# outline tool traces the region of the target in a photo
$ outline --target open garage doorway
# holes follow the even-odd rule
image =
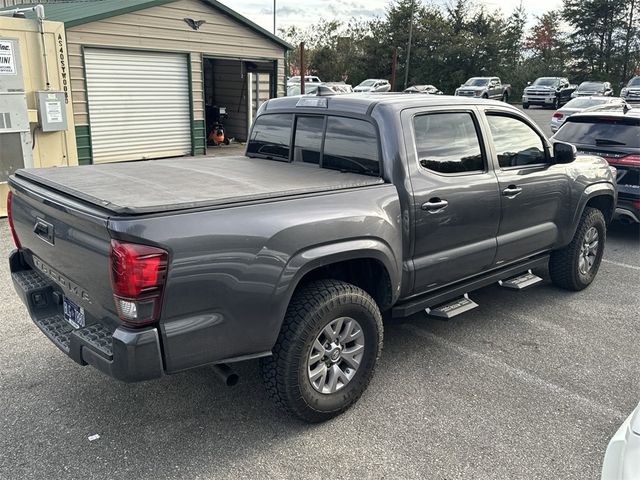
[[[260,105],[265,101],[275,96],[275,61],[238,60],[204,57],[203,62],[205,114],[207,142],[209,146],[216,145],[221,137],[216,132],[220,123],[224,128],[225,139],[237,142],[246,142],[251,124]]]

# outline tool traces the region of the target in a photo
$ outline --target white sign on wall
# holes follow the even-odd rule
[[[12,42],[4,41],[0,41],[0,75],[16,75],[16,67],[13,46]]]

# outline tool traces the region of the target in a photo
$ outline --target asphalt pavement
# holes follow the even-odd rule
[[[614,225],[609,233],[605,256],[596,280],[585,292],[569,293],[557,289],[548,282],[520,293],[491,286],[470,295],[481,307],[445,323],[419,315],[385,325],[385,346],[375,377],[361,400],[343,416],[321,425],[306,425],[284,415],[271,404],[262,386],[256,361],[237,365],[242,380],[234,389],[222,386],[208,367],[141,384],[122,384],[89,367],[79,367],[56,348],[29,319],[10,282],[7,261],[0,263],[0,478],[156,479],[325,478],[504,479],[597,479],[608,440],[640,399],[640,288],[640,228]],[[0,258],[6,258],[12,246],[6,220],[0,220]],[[552,112],[532,108],[526,112],[538,121]]]

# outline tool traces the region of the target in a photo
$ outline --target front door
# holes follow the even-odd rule
[[[422,293],[479,273],[492,264],[496,250],[496,237],[500,215],[500,198],[496,177],[487,159],[475,109],[444,112],[435,110],[405,111],[403,118],[408,164],[413,192],[413,240],[412,245],[414,272],[414,293]]]
[[[559,225],[570,220],[569,215],[570,206],[567,201],[571,197],[570,186],[565,165],[552,165],[550,149],[542,133],[523,116],[511,110],[493,109],[486,109],[486,120],[491,136],[492,153],[500,188],[502,204],[502,215],[498,235],[496,267],[549,249],[555,245],[559,237]]]

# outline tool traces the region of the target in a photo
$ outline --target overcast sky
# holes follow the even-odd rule
[[[389,4],[389,0],[277,0],[277,28],[284,27],[294,24],[304,27],[311,25],[320,18],[329,19],[337,19],[346,21],[353,17],[366,18],[384,15],[385,7]],[[220,1],[271,32],[273,28],[273,0],[222,0]],[[562,0],[523,0],[522,2],[529,15],[529,24],[533,21],[534,16],[561,6]],[[478,4],[483,4],[492,10],[499,8],[507,15],[520,4],[520,0],[474,0]],[[448,4],[449,0],[432,0],[432,3],[444,5]]]

